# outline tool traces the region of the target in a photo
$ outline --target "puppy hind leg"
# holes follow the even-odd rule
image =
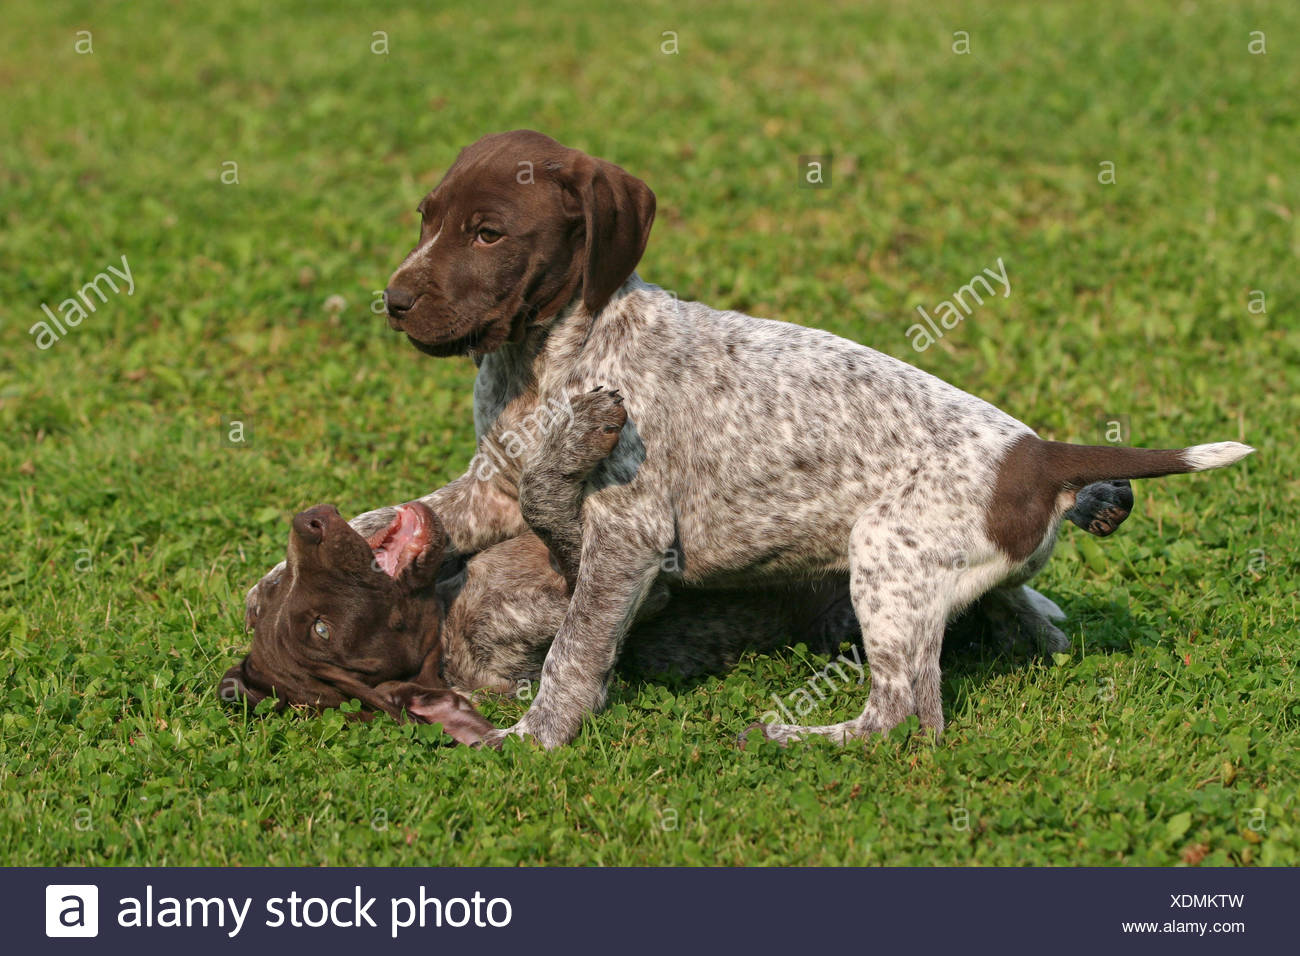
[[[815,726],[773,724],[762,728],[767,738],[785,742],[816,734],[842,742],[889,731],[911,714],[920,713],[924,726],[938,733],[943,725],[938,662],[947,612],[951,605],[954,578],[959,574],[939,561],[923,559],[916,550],[901,554],[888,540],[898,536],[873,513],[857,521],[850,538],[850,596],[859,623],[870,676],[870,688],[866,704],[858,718],[836,724]]]
[[[1064,617],[1053,602],[1024,585],[1012,585],[995,588],[982,596],[973,610],[986,623],[995,642],[1005,650],[1017,649],[1049,653],[1065,652],[1070,646],[1069,638],[1051,621],[1054,617],[1058,620]]]
[[[861,632],[870,678],[870,687],[866,704],[858,717],[835,724],[808,726],[770,723],[762,728],[765,737],[784,743],[814,735],[825,736],[840,743],[890,731],[912,714],[920,714],[924,726],[938,734],[944,724],[939,688],[938,649],[942,644],[943,626],[942,603],[917,604],[912,598],[912,582],[904,578],[865,573],[854,567],[851,587],[861,626]]]
[[[927,621],[918,621],[911,668],[912,689],[915,711],[919,718],[921,727],[937,738],[944,730],[944,719],[942,707],[940,658],[946,618],[942,614]],[[940,605],[936,603],[930,610],[937,611]]]
[[[1064,621],[1068,615],[1053,601],[1033,588],[1025,584],[1024,588],[1025,598],[1050,621]]]

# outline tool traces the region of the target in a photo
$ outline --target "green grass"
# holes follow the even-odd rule
[[[0,862],[8,864],[1250,864],[1300,863],[1300,707],[1296,676],[1300,242],[1300,10],[1294,3],[1000,4],[975,13],[954,4],[562,3],[506,14],[480,2],[358,12],[348,4],[17,4],[0,35],[0,426],[0,517],[12,554],[0,572]],[[512,744],[500,755],[444,747],[433,729],[290,716],[237,720],[216,706],[215,682],[243,648],[242,592],[282,555],[291,513],[326,500],[350,513],[415,496],[454,477],[472,454],[471,363],[418,357],[370,311],[370,301],[417,235],[415,205],[462,146],[485,132],[524,126],[617,161],[653,184],[661,210],[641,274],[686,297],[829,329],[913,362],[998,404],[1053,439],[1099,442],[1104,420],[1123,418],[1140,446],[1242,438],[1260,453],[1230,471],[1138,484],[1135,516],[1108,542],[1069,529],[1038,585],[1067,609],[1074,651],[1049,662],[955,647],[945,653],[946,738],[935,748],[896,736],[861,748],[735,749],[734,735],[824,664],[797,650],[746,659],[734,674],[686,687],[622,682],[574,746],[551,754]],[[1013,285],[923,353],[911,351],[906,326],[1001,256]],[[36,349],[28,327],[123,254],[137,281],[46,351]],[[831,189],[795,189],[798,155],[833,153]],[[840,719],[862,706],[856,686],[829,696],[817,716]],[[249,423],[245,448],[223,443],[227,419]],[[973,53],[953,55],[953,30],[969,31]],[[1267,54],[1249,55],[1250,30],[1265,31]],[[374,30],[388,31],[390,54],[370,53]],[[80,29],[93,31],[93,54],[72,49]],[[490,704],[490,717],[514,720],[518,705]],[[663,31],[676,31],[680,53],[662,54]],[[239,185],[220,182],[226,161],[238,163]],[[1115,163],[1115,185],[1098,183],[1101,163]],[[1251,290],[1264,291],[1266,313],[1249,310]]]

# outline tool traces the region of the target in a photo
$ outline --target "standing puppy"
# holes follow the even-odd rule
[[[1024,583],[1043,566],[1079,489],[1092,482],[1198,471],[1234,463],[1253,449],[1231,441],[1171,451],[1073,445],[1041,440],[1025,425],[987,403],[896,359],[822,331],[684,302],[634,275],[654,218],[655,199],[647,185],[619,168],[532,131],[487,136],[466,149],[423,203],[420,242],[389,281],[389,323],[428,355],[470,354],[480,366],[475,388],[475,422],[481,434],[517,397],[534,390],[542,401],[604,385],[621,390],[629,416],[618,445],[589,480],[573,598],[543,667],[539,693],[518,725],[496,734],[528,734],[552,748],[575,737],[584,715],[599,707],[622,640],[643,599],[661,572],[699,587],[833,576],[847,577],[871,672],[871,693],[860,716],[824,727],[769,726],[768,736],[784,740],[815,732],[841,741],[887,730],[915,712],[926,729],[942,730],[938,657],[946,619],[990,590],[1018,614],[1037,614]],[[477,551],[519,521],[518,505],[483,482],[472,465],[468,474],[422,500],[441,516],[454,548]],[[356,519],[363,534],[388,518],[382,510]],[[526,486],[520,488],[524,519],[530,519]]]

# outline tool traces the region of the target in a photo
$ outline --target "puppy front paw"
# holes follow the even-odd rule
[[[483,735],[475,746],[482,748],[497,750],[501,749],[507,737],[516,733],[514,727],[496,729],[489,731]]]
[[[556,749],[565,745],[571,741],[572,737],[549,732],[544,729],[538,730],[530,729],[523,720],[510,727],[498,729],[488,732],[482,737],[479,745],[500,751],[507,737],[515,736],[539,745],[548,750]]]
[[[565,443],[566,473],[578,477],[584,476],[609,455],[617,444],[627,419],[627,413],[621,394],[617,391],[598,386],[590,391],[573,397],[569,401],[571,421]]]

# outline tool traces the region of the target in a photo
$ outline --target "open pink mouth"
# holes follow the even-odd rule
[[[431,541],[432,531],[429,512],[424,508],[409,504],[397,506],[395,518],[389,526],[368,540],[378,566],[389,576],[395,578],[426,550]]]

